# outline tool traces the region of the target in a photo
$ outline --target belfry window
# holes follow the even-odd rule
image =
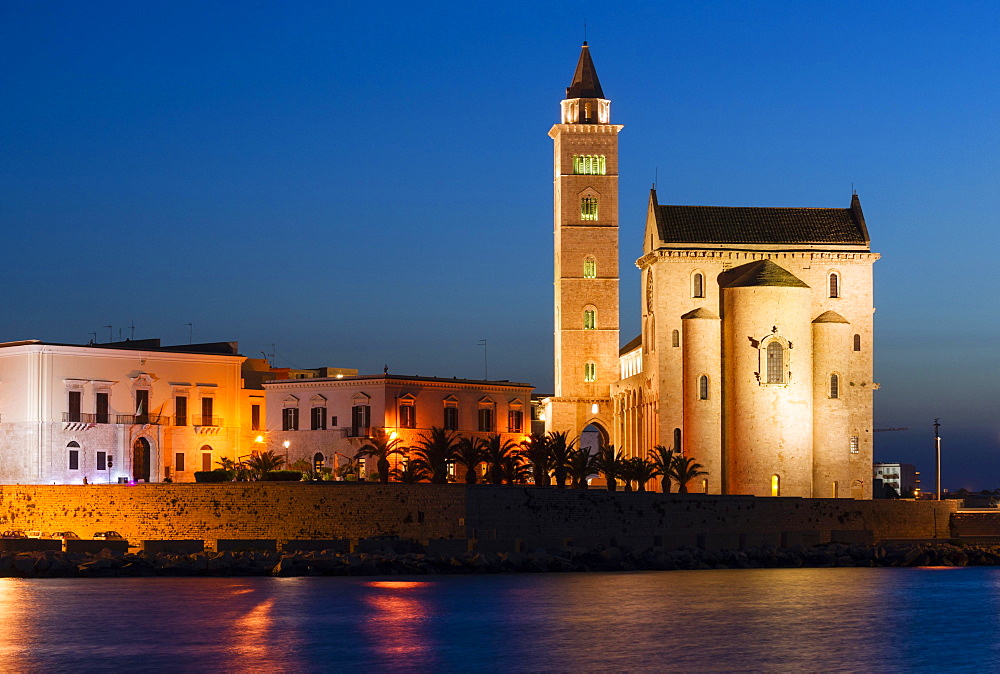
[[[596,260],[592,257],[588,257],[584,259],[583,270],[583,277],[587,279],[592,279],[596,278]]]
[[[830,376],[829,389],[829,396],[831,399],[835,399],[839,398],[839,377],[837,374],[833,374]]]
[[[584,330],[592,330],[596,329],[596,311],[592,309],[585,309],[584,312]]]
[[[594,221],[598,220],[598,201],[596,197],[585,197],[581,199],[581,220],[588,221]]]
[[[778,341],[772,341],[767,345],[766,354],[766,383],[770,384],[779,383],[784,383],[784,348]]]
[[[836,298],[840,297],[840,293],[839,274],[835,272],[829,274],[829,298]]]
[[[700,273],[695,273],[692,278],[692,297],[697,298],[704,298],[704,276]]]
[[[573,173],[577,175],[606,175],[606,157],[603,155],[575,155],[573,158]]]
[[[596,381],[596,364],[592,362],[589,362],[584,364],[584,382],[592,382]]]

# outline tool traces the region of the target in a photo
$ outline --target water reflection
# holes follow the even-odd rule
[[[371,581],[363,584],[374,591],[363,599],[371,611],[364,623],[364,630],[375,658],[386,667],[414,667],[417,663],[428,667],[434,660],[432,650],[435,645],[426,625],[431,613],[425,593],[421,593],[416,590],[429,587],[431,583],[414,581]]]
[[[31,606],[31,594],[27,581],[14,578],[1,578],[0,583],[0,663],[4,663],[3,668],[28,669],[33,665],[30,656],[30,645],[34,638],[34,623],[27,614]]]

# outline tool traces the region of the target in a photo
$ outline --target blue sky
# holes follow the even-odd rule
[[[622,340],[639,331],[638,257],[648,188],[656,175],[662,203],[847,207],[853,185],[861,197],[875,250],[884,256],[876,265],[876,426],[911,429],[876,436],[876,460],[913,461],[932,482],[933,418],[942,418],[946,487],[1000,487],[1000,320],[993,278],[998,238],[998,90],[1000,6],[995,3],[861,2],[404,3],[24,2],[0,3],[0,91],[0,277],[6,288],[0,339],[107,340],[108,330],[184,343],[191,322],[195,341],[238,340],[247,356],[276,348],[278,365],[326,365],[439,376],[482,377],[482,338],[489,343],[489,375],[552,388],[551,141],[547,136],[577,59],[585,21],[595,63],[621,134]]]

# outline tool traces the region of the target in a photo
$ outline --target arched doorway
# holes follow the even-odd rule
[[[314,453],[313,462],[313,470],[317,477],[321,474],[325,461],[325,456],[320,452]]]
[[[594,422],[590,422],[582,431],[578,443],[578,447],[583,448],[588,448],[591,454],[596,454],[601,446],[606,445],[610,443],[610,436],[600,423]]]
[[[143,437],[138,437],[133,444],[132,476],[135,481],[142,480],[146,482],[150,482],[151,447],[149,441]]]

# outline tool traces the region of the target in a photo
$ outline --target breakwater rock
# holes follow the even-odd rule
[[[457,555],[400,554],[389,550],[361,553],[340,553],[327,550],[289,554],[257,551],[202,553],[183,555],[138,553],[118,554],[105,550],[97,554],[44,551],[0,554],[0,577],[42,578],[57,577],[253,576],[349,576],[545,572],[566,572],[826,567],[1000,566],[1000,546],[942,544],[938,543],[855,546],[834,543],[785,549],[772,547],[709,551],[692,547],[669,550],[653,547],[638,552],[612,547],[593,550],[569,547],[528,552],[468,553]]]

